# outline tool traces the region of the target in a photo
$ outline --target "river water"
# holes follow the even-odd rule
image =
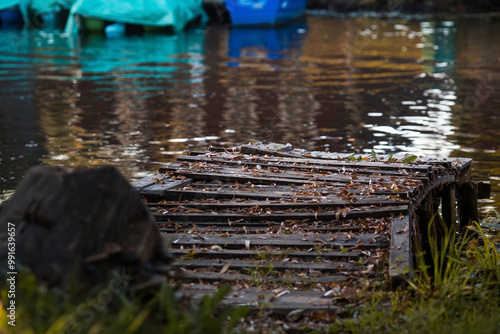
[[[373,149],[378,153],[407,152],[420,155],[469,157],[474,159],[473,172],[476,180],[490,181],[493,189],[492,198],[480,201],[482,213],[500,208],[500,19],[484,17],[439,20],[422,17],[396,17],[390,18],[363,16],[343,18],[318,14],[279,28],[233,29],[227,26],[207,26],[172,35],[155,34],[131,37],[94,35],[67,36],[55,29],[25,30],[3,28],[0,32],[0,199],[7,199],[29,166],[41,164],[70,166],[114,164],[130,179],[138,178],[154,171],[186,150],[206,148],[210,144],[236,145],[253,141],[268,141],[290,143],[297,147],[335,152],[369,152]]]

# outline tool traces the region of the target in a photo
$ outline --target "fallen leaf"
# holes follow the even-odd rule
[[[220,273],[225,273],[229,268],[232,263],[232,261],[227,262],[225,265],[224,265],[220,271]]]

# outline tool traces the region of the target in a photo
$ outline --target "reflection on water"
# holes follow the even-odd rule
[[[175,35],[154,35],[108,38],[99,35],[71,38],[55,31],[0,30],[0,190],[11,191],[29,166],[41,163],[70,166],[112,164],[118,166],[130,179],[149,173],[187,149],[203,148],[210,144],[236,145],[250,141],[288,142],[303,148],[344,152],[368,152],[374,149],[380,153],[404,152],[442,156],[473,157],[476,179],[492,181],[494,192],[493,199],[482,202],[483,210],[500,207],[499,181],[500,49],[496,34],[500,29],[500,22],[475,19],[433,21],[402,19],[309,17],[304,20],[278,28],[245,29],[216,26],[191,30]]]

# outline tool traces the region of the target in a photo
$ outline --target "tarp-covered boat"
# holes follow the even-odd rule
[[[189,22],[203,15],[202,0],[144,0],[140,1],[134,0],[76,0],[71,7],[70,14],[66,28],[67,33],[72,31],[76,28],[75,19],[75,15],[104,21],[115,22],[154,27],[172,27],[175,32],[181,31]]]

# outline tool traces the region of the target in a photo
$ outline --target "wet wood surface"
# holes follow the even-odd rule
[[[415,249],[425,249],[425,238],[420,235],[425,219],[439,213],[448,226],[465,225],[477,212],[466,199],[476,196],[470,176],[471,159],[419,157],[406,155],[384,156],[304,151],[285,145],[273,144],[265,145],[249,144],[234,149],[218,148],[179,157],[173,162],[160,168],[158,172],[131,184],[143,197],[155,217],[159,231],[166,233],[172,252],[178,259],[174,264],[183,274],[180,287],[182,291],[195,297],[213,291],[223,283],[232,283],[233,293],[226,298],[226,302],[279,313],[318,312],[335,313],[347,303],[346,294],[360,290],[367,280],[387,282],[400,282],[403,275],[412,275]],[[437,213],[434,203],[437,198],[441,202]],[[456,207],[456,203],[464,203],[465,210]]]

